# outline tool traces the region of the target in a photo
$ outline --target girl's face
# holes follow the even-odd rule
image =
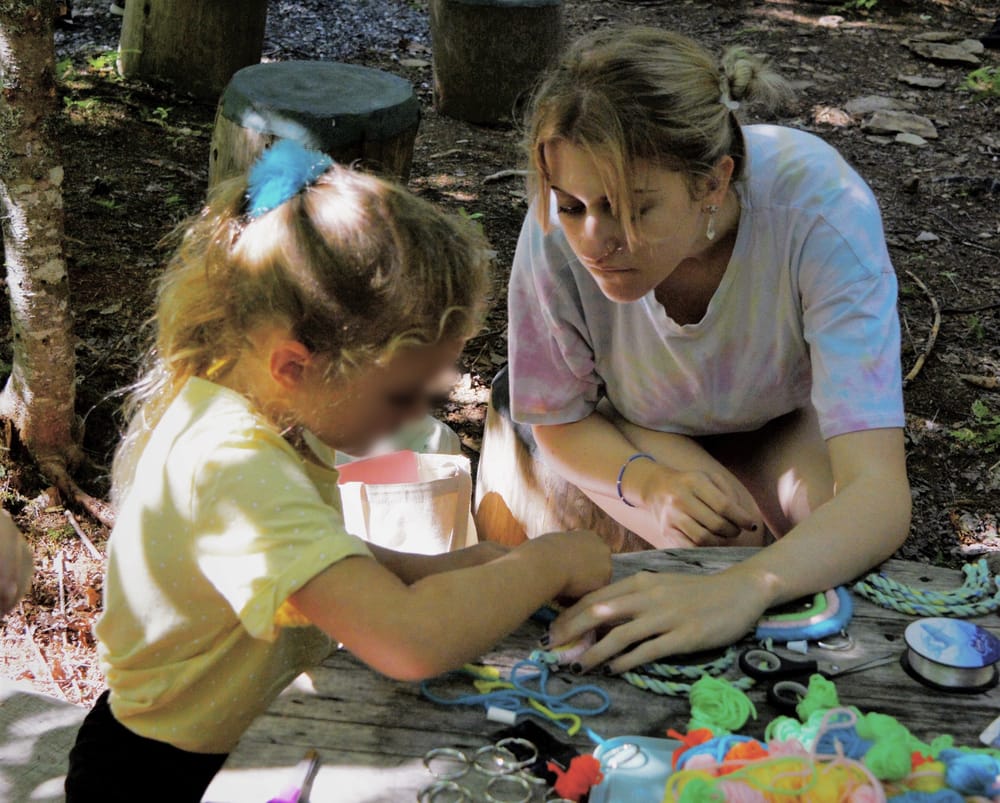
[[[667,279],[684,260],[698,256],[708,249],[710,242],[706,237],[707,215],[703,208],[710,203],[719,203],[714,198],[692,199],[683,174],[642,163],[634,179],[636,222],[641,244],[634,250],[629,250],[622,225],[614,215],[596,162],[585,149],[563,140],[551,140],[544,145],[544,157],[558,209],[559,220],[572,250],[597,283],[604,295],[612,301],[629,302],[640,299]]]
[[[381,438],[390,434],[409,421],[426,415],[429,397],[440,387],[442,377],[452,369],[464,345],[464,340],[456,339],[432,345],[400,348],[385,364],[361,368],[345,376],[328,378],[329,361],[315,357],[305,367],[305,380],[292,403],[302,424],[329,446],[352,455],[364,454]]]

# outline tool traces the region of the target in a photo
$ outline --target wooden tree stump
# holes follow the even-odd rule
[[[125,77],[168,82],[176,88],[214,102],[236,70],[261,60],[268,0],[244,0],[240,2],[205,2],[201,0],[131,0],[125,6],[120,43],[119,69]]]
[[[414,142],[419,122],[419,105],[410,82],[390,73],[348,64],[314,61],[292,61],[254,65],[239,71],[225,89],[218,108],[210,154],[209,181],[210,187],[221,179],[245,172],[258,155],[277,138],[288,138],[329,154],[344,165],[359,160],[381,173],[406,181],[410,171]]]
[[[557,55],[561,42],[561,0],[430,0],[430,23],[432,35],[435,106],[442,114],[473,123],[495,123],[517,117],[518,102],[526,98],[539,76]]]
[[[596,531],[614,552],[629,552],[650,549],[650,545],[613,519],[576,487],[546,465],[539,454],[529,426],[514,423],[510,417],[507,371],[503,370],[494,381],[487,417],[476,485],[475,504],[475,519],[480,540],[489,540],[512,546],[548,532],[581,529]]]

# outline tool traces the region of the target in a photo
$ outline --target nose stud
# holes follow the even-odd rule
[[[616,245],[610,245],[602,256],[601,258],[605,259],[609,257],[622,251],[622,245],[618,244]]]

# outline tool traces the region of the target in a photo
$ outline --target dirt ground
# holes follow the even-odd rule
[[[867,13],[830,4],[779,0],[566,0],[564,10],[568,36],[618,23],[643,23],[685,31],[715,49],[736,43],[770,55],[798,88],[797,102],[777,122],[813,131],[840,149],[872,186],[882,205],[888,241],[900,279],[904,371],[926,351],[936,306],[942,314],[939,335],[920,373],[907,385],[909,468],[915,503],[912,533],[900,557],[954,566],[976,555],[1000,550],[1000,394],[963,381],[962,375],[1000,377],[1000,97],[962,88],[971,66],[940,64],[918,57],[902,43],[911,36],[942,30],[975,38],[985,34],[998,10],[994,4],[964,0],[881,0]],[[204,194],[214,108],[163,89],[119,79],[113,67],[120,19],[108,14],[106,2],[78,0],[74,27],[56,34],[63,106],[67,247],[78,336],[78,409],[86,424],[86,450],[97,468],[81,478],[91,492],[106,493],[106,471],[120,424],[114,392],[134,378],[155,277],[164,258],[156,243],[178,222],[197,210]],[[478,127],[441,117],[433,109],[426,1],[272,2],[264,58],[317,58],[345,60],[394,72],[414,82],[424,109],[409,187],[450,210],[477,216],[497,253],[492,311],[483,332],[470,343],[462,360],[463,378],[439,412],[458,430],[473,459],[479,450],[488,384],[506,355],[505,289],[515,243],[528,202],[520,179],[483,181],[497,171],[522,166],[516,129]],[[99,610],[105,530],[81,514],[73,520],[29,464],[10,458],[0,465],[0,492],[36,548],[35,588],[4,623],[0,638],[1,674],[77,703],[89,703],[102,687],[89,631]],[[935,123],[939,136],[920,148],[871,131],[845,110],[851,100],[868,95],[893,96]],[[9,322],[0,312],[0,361],[10,364]],[[944,79],[940,88],[917,88],[898,79],[901,74]],[[997,50],[978,57],[994,69],[1000,64]],[[94,545],[93,553],[76,532],[75,523]]]

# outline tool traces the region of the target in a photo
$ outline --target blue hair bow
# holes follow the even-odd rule
[[[250,170],[247,191],[248,208],[247,213],[250,218],[254,219],[272,210],[296,195],[319,178],[335,161],[323,152],[307,149],[295,140],[279,140],[262,154]]]

